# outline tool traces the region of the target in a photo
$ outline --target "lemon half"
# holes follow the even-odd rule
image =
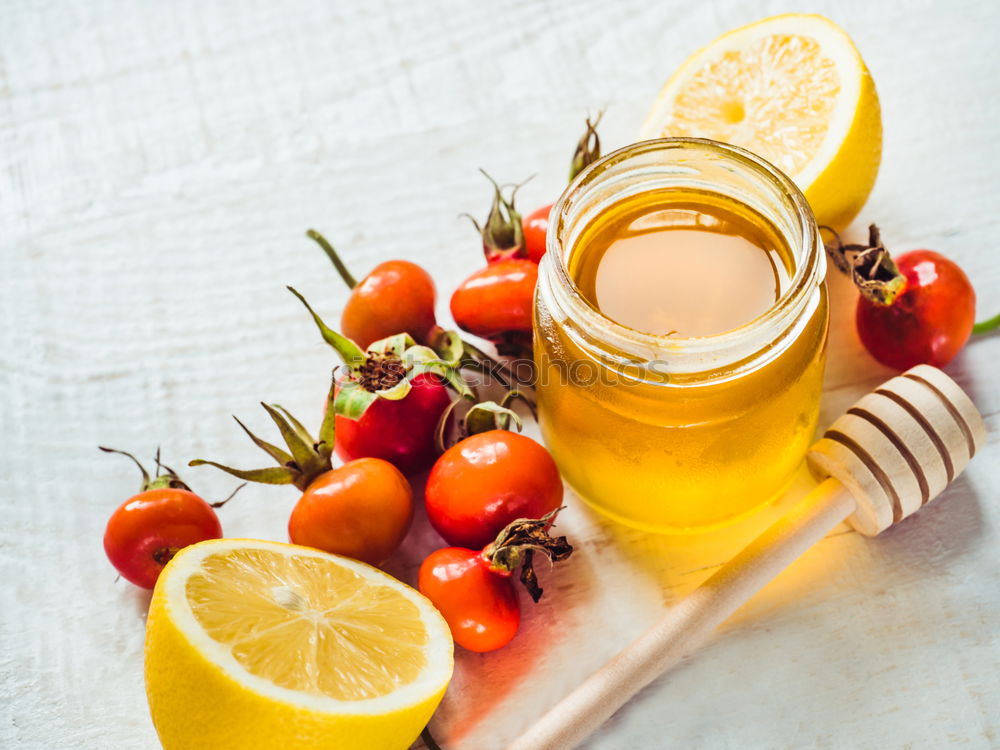
[[[853,41],[839,26],[819,15],[789,14],[772,17],[727,33],[690,57],[664,85],[641,130],[644,139],[668,136],[698,136],[734,144],[758,154],[789,175],[804,192],[819,222],[841,229],[857,215],[874,186],[881,157],[882,133],[879,103],[873,80]]]
[[[453,672],[453,644],[448,626],[430,602],[414,590],[367,564],[303,547],[266,541],[219,539],[184,548],[159,575],[150,607],[146,643],[146,684],[152,719],[165,750],[308,749],[366,750],[408,748],[438,705]]]

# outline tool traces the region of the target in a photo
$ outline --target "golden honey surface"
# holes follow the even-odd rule
[[[653,380],[634,380],[610,374],[541,304],[536,311],[536,360],[539,376],[538,398],[543,436],[567,479],[588,503],[628,524],[653,530],[678,532],[699,530],[728,522],[765,503],[788,484],[812,440],[819,407],[827,331],[826,287],[818,288],[818,301],[790,344],[776,356],[761,355],[759,364],[732,374],[708,371]],[[672,191],[643,193],[611,206],[582,231],[569,256],[569,272],[588,303],[612,321],[663,338],[668,357],[671,347],[684,348],[684,340],[737,331],[774,306],[795,271],[793,258],[775,228],[747,207],[711,194]]]
[[[572,255],[570,273],[589,303],[613,321],[645,333],[683,337],[711,336],[737,328],[770,310],[786,287],[793,262],[777,234],[759,218],[757,223],[717,197],[672,191],[645,194],[616,206],[606,217],[587,228],[581,241],[582,252]]]

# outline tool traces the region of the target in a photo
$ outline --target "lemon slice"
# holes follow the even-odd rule
[[[285,750],[407,748],[424,727],[442,697],[453,670],[453,647],[449,628],[433,606],[420,593],[366,564],[303,547],[264,541],[221,539],[186,547],[161,571],[150,606],[146,643],[146,686],[153,722],[165,750],[219,749]]]
[[[644,139],[668,136],[697,136],[735,144],[762,156],[794,179],[809,201],[820,224],[843,228],[859,213],[873,187],[880,163],[882,136],[879,104],[874,82],[853,42],[841,28],[821,15],[789,14],[769,18],[727,33],[690,57],[664,85],[641,130]]]

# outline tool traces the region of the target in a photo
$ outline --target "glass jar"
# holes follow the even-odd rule
[[[819,410],[828,325],[824,248],[813,215],[801,191],[775,167],[741,148],[702,139],[668,138],[637,143],[605,156],[578,176],[555,205],[550,215],[547,252],[540,265],[535,308],[535,357],[541,433],[565,477],[583,499],[605,514],[632,526],[666,533],[702,530],[731,521],[767,502],[787,486],[812,441]],[[790,280],[771,309],[740,328],[701,338],[655,336],[630,329],[609,319],[587,301],[570,275],[571,262],[589,225],[620,202],[643,192],[672,190],[713,195],[745,207],[784,242],[791,259]]]

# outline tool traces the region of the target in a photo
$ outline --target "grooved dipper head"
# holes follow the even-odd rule
[[[926,365],[919,365],[888,381],[860,400],[834,423],[810,450],[808,460],[811,469],[819,477],[833,476],[849,489],[858,502],[858,510],[847,520],[855,529],[866,535],[873,536],[913,513],[940,493],[965,467],[985,441],[986,430],[982,417],[969,397],[956,382],[939,369]]]

